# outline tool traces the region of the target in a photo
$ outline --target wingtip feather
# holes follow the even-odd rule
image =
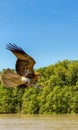
[[[23,49],[22,48],[17,46],[15,43],[11,44],[13,43],[9,43],[6,45],[6,49],[7,49],[13,52],[14,51],[19,51],[25,53]]]

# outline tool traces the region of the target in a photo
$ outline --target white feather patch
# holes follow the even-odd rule
[[[30,79],[28,78],[22,77],[21,80],[26,83],[30,83]]]

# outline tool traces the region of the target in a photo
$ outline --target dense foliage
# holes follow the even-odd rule
[[[28,88],[7,88],[3,87],[0,83],[0,113],[17,113],[36,114],[58,114],[63,113],[61,114],[68,113],[78,113],[78,61],[74,61],[64,60],[64,61],[56,63],[56,64],[48,66],[48,67],[39,68],[37,71],[41,72],[41,76],[36,84],[31,88],[32,87]]]

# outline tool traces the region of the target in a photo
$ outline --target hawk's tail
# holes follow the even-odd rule
[[[8,87],[15,87],[20,85],[23,84],[22,79],[21,81],[21,76],[20,76],[13,71],[9,69],[8,69],[4,71],[3,71],[1,75],[1,81],[3,85],[3,86]]]

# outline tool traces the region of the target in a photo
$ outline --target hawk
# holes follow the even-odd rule
[[[6,49],[10,50],[16,57],[17,58],[15,68],[16,72],[10,69],[9,68],[3,71],[1,75],[1,81],[3,85],[3,86],[8,87],[24,86],[32,86],[37,81],[40,74],[40,73],[34,71],[33,66],[34,68],[35,63],[36,63],[34,59],[25,52],[22,48],[17,46],[17,45],[9,43],[8,45],[7,43]]]

